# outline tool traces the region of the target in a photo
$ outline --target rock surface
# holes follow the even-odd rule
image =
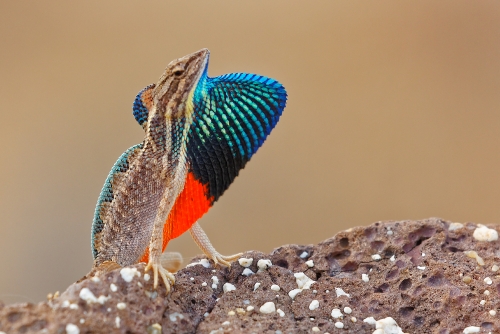
[[[378,222],[367,227],[358,227],[343,231],[317,245],[287,245],[276,249],[270,254],[247,252],[242,257],[248,259],[234,262],[231,268],[215,268],[206,261],[186,267],[176,274],[177,281],[171,294],[166,297],[163,284],[155,292],[152,288],[152,278],[144,274],[144,264],[117,270],[105,275],[73,284],[60,296],[39,304],[0,305],[0,333],[190,333],[392,333],[499,333],[500,323],[498,308],[500,304],[500,253],[497,226],[452,223],[433,218],[420,221]]]

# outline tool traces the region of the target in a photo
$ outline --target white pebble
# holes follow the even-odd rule
[[[280,310],[282,309],[277,309],[276,313],[277,312],[280,316],[280,317],[284,317],[285,315],[284,311]]]
[[[377,322],[373,317],[370,317],[366,318],[362,321],[369,324],[375,326]]]
[[[80,332],[79,327],[71,323],[70,323],[66,325],[66,333],[69,334],[79,334]]]
[[[180,313],[176,312],[169,314],[169,317],[170,321],[175,322],[178,320],[176,319],[182,319],[180,320],[184,319],[184,315]]]
[[[85,322],[85,319],[81,318],[79,322],[82,324],[86,323]]]
[[[148,274],[144,274],[144,281],[149,281],[150,277],[150,275]]]
[[[211,266],[210,262],[206,259],[201,259],[200,261],[188,264],[186,267],[186,268],[197,265],[201,265],[206,268],[210,268]]]
[[[405,334],[402,330],[397,324],[395,320],[391,317],[386,317],[388,318],[381,319],[377,321],[376,322],[376,331],[373,332],[373,334],[382,334],[386,333],[397,334]]]
[[[483,293],[483,294],[488,296],[489,294],[490,296],[490,291],[489,290],[485,290]]]
[[[212,287],[212,289],[217,289],[217,288],[219,281],[218,277],[216,276],[212,276],[212,278],[211,278],[213,282]]]
[[[96,303],[104,304],[110,298],[109,296],[107,297],[103,295],[102,295],[97,298],[95,296],[88,288],[84,288],[80,291],[79,296],[79,297],[87,302],[87,304]]]
[[[421,252],[423,253],[421,253],[422,257],[425,257],[425,253]]]
[[[336,323],[335,321],[335,327],[340,329],[344,328],[344,324],[341,322],[337,321]]]
[[[96,282],[100,282],[100,281],[99,277],[94,276],[94,277],[91,278],[91,281]]]
[[[331,312],[331,316],[336,319],[339,318],[343,318],[343,315],[340,309],[334,308]]]
[[[204,312],[204,317],[208,317],[209,315],[209,314],[207,311],[205,314]]]
[[[120,327],[120,323],[121,319],[117,316],[115,319],[115,324],[116,328],[119,328]]]
[[[417,266],[417,269],[421,270],[425,270],[427,268],[424,266]]]
[[[204,287],[208,285],[206,282],[202,282],[201,286],[202,285]]]
[[[495,264],[496,265],[493,265],[491,270],[494,272],[498,271],[500,268],[499,266]]]
[[[255,283],[253,291],[254,290],[255,291],[256,290],[260,287],[261,283],[260,282],[256,282],[258,283]]]
[[[276,291],[280,291],[280,287],[278,285],[274,284],[271,286],[271,290]]]
[[[480,224],[478,224],[478,226],[473,233],[473,236],[476,240],[481,241],[494,241],[498,239],[498,232],[494,229],[492,229]]]
[[[135,276],[140,276],[140,274],[137,270],[137,268],[131,268],[125,267],[120,270],[120,273],[123,280],[128,283],[132,281]]]
[[[190,281],[194,281],[194,277],[190,277]]]
[[[253,264],[253,258],[240,258],[238,261],[240,265],[246,268]]]
[[[370,257],[375,261],[377,261],[381,260],[381,256],[379,254],[375,254]]]
[[[228,321],[226,321],[222,323],[223,326],[230,325],[230,322]]]
[[[393,262],[394,262],[396,258],[395,259],[395,255],[393,255],[390,257],[390,261]]]
[[[253,311],[254,309],[254,307],[252,306],[247,306],[246,311],[249,312]]]
[[[228,312],[229,317],[230,316],[234,316],[235,314],[235,312],[231,310],[231,311]]]
[[[481,300],[480,303],[480,305],[485,305],[486,301],[485,300]]]
[[[309,308],[311,311],[317,309],[319,306],[319,301],[317,300],[312,300],[309,306]]]
[[[344,313],[349,314],[353,313],[352,312],[352,309],[349,307],[344,307]]]
[[[112,292],[116,292],[117,290],[117,286],[115,284],[111,283],[110,286],[110,288]]]
[[[226,283],[223,285],[223,289],[224,293],[225,293],[236,290],[236,288],[233,284],[229,283]]]
[[[451,231],[463,228],[465,226],[461,223],[451,223],[448,229]]]
[[[69,305],[69,308],[74,310],[78,309],[78,305],[74,303],[73,303]]]
[[[65,300],[61,305],[61,307],[65,308],[68,307],[69,307],[70,303],[68,300]]]
[[[351,322],[355,323],[356,321],[357,323],[357,318],[356,317],[352,317],[350,318]]]
[[[393,231],[392,230],[388,230],[387,233],[387,235],[392,236],[393,235]]]
[[[489,313],[491,316],[495,316],[496,314],[496,310],[490,310]]]
[[[296,295],[302,291],[302,289],[295,289],[291,290],[288,294],[292,300],[296,297]]]
[[[312,330],[314,332],[318,332],[321,330],[317,327],[313,327]]]
[[[490,277],[486,277],[485,279],[484,277],[484,282],[489,285],[493,284],[492,283],[492,281]]]
[[[298,272],[300,273],[294,273],[294,277],[296,278],[296,282],[298,286],[299,289],[310,289],[310,286],[316,282],[314,281],[307,276],[302,272]]]
[[[362,274],[362,281],[367,282],[369,282],[369,276],[366,274]]]
[[[247,277],[254,274],[254,273],[251,269],[247,268],[245,268],[242,273],[242,275],[247,276]]]
[[[303,251],[299,257],[303,259],[308,257],[309,254],[307,253],[309,252]]]
[[[339,288],[335,288],[335,290],[337,297],[344,296],[348,296],[346,297],[350,298],[350,294],[346,293],[343,289]]]
[[[126,303],[122,302],[118,303],[117,304],[117,309],[122,310],[126,308]]]
[[[463,331],[464,334],[476,333],[480,332],[480,327],[474,326],[468,326],[470,327],[466,327]]]
[[[311,268],[315,265],[314,264],[313,260],[309,260],[305,262],[306,265]]]
[[[265,314],[269,314],[275,312],[276,310],[275,304],[272,302],[266,302],[260,307],[259,312]]]
[[[267,259],[262,259],[257,262],[258,271],[264,271],[271,267],[272,265],[271,261]]]

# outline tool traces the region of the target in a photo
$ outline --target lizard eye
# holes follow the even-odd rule
[[[181,70],[177,70],[172,73],[176,76],[177,76],[177,77],[182,75],[183,73],[183,71]]]

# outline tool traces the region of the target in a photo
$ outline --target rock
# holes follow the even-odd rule
[[[11,333],[166,333],[311,333],[429,333],[450,334],[479,329],[480,333],[500,332],[500,320],[496,315],[500,299],[500,277],[497,272],[500,261],[499,240],[491,238],[474,238],[476,228],[486,229],[470,222],[462,225],[433,218],[420,221],[378,222],[367,227],[358,227],[343,231],[317,245],[287,245],[276,249],[270,254],[250,251],[241,256],[254,261],[243,261],[244,267],[235,261],[230,268],[217,268],[195,265],[180,270],[176,275],[176,285],[167,297],[163,285],[153,291],[151,277],[144,275],[144,264],[137,264],[124,271],[117,269],[96,279],[86,279],[72,285],[62,294],[42,303],[5,305],[0,302],[0,332]],[[263,306],[272,304],[276,310],[269,313],[259,311]],[[253,271],[253,275],[242,275],[246,267]],[[288,293],[293,290],[298,290],[293,301]],[[489,229],[496,231],[500,228],[490,224]],[[255,283],[261,284],[254,292]],[[192,261],[200,262],[201,257]]]

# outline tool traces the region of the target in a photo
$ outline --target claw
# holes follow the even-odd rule
[[[231,266],[231,262],[235,260],[243,255],[243,253],[238,253],[233,255],[227,256],[221,255],[220,253],[216,252],[208,255],[214,261],[215,265],[216,265],[220,264],[224,266],[229,267]]]
[[[168,294],[170,292],[171,286],[171,285],[175,284],[175,276],[167,270],[159,263],[153,262],[151,258],[150,259],[145,269],[145,273],[151,269],[153,270],[154,286],[155,290],[158,286],[158,273],[159,273],[165,285]]]

